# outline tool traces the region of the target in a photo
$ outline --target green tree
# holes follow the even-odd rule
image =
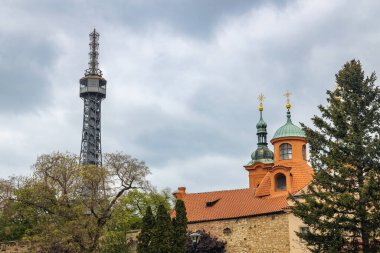
[[[155,222],[155,226],[153,228],[152,233],[152,237],[150,246],[151,252],[160,253],[167,253],[171,252],[172,245],[171,241],[172,235],[172,227],[170,217],[168,211],[165,207],[164,205],[159,205],[157,211]]]
[[[152,236],[154,225],[155,227],[155,219],[153,215],[152,210],[150,206],[146,207],[146,212],[143,218],[142,222],[141,231],[138,237],[138,241],[137,250],[138,253],[154,253],[154,252],[151,247],[151,243],[153,235]]]
[[[19,183],[19,178],[13,177],[8,180],[0,179],[0,242],[12,241],[19,240],[36,224],[35,218],[37,214],[35,209],[29,207],[25,207],[19,203],[10,200],[13,195],[13,190],[15,186]]]
[[[150,172],[145,163],[122,153],[110,154],[105,155],[104,166],[80,165],[77,156],[67,153],[54,153],[40,156],[34,166],[33,176],[13,185],[13,190],[4,192],[0,184],[0,200],[13,202],[20,205],[20,209],[31,210],[29,220],[37,220],[30,229],[23,231],[26,233],[21,237],[33,239],[42,252],[98,252],[100,239],[105,233],[107,224],[110,220],[117,204],[123,195],[134,189],[146,189],[151,187],[145,177]]]
[[[327,106],[320,105],[321,117],[315,115],[312,119],[315,129],[302,125],[307,137],[310,146],[311,162],[316,171],[314,178],[302,200],[292,199],[296,202],[293,210],[295,215],[302,219],[305,224],[309,226],[309,232],[298,234],[307,244],[313,252],[358,252],[361,243],[363,252],[378,252],[380,248],[379,240],[380,236],[380,162],[380,89],[375,84],[376,77],[374,72],[366,78],[359,61],[353,60],[346,63],[336,76],[336,89],[327,92]]]
[[[0,209],[0,242],[12,241],[16,241],[22,239],[25,234],[26,234],[28,230],[32,229],[35,225],[37,221],[33,218],[36,217],[36,211],[32,208],[25,208],[21,205],[12,201],[6,201]]]
[[[153,213],[157,210],[158,205],[163,204],[168,210],[170,207],[170,202],[171,194],[169,189],[165,189],[160,192],[156,192],[155,190],[147,191],[143,191],[136,189],[130,191],[116,203],[111,217],[106,226],[106,230],[103,235],[101,244],[103,252],[124,252],[136,243],[131,238],[131,234],[137,233],[137,230],[142,228],[143,220],[147,207],[150,206]],[[118,250],[116,249],[123,249],[124,251]]]
[[[186,253],[187,251],[186,245],[187,243],[187,215],[185,205],[183,200],[177,200],[175,206],[175,217],[172,221],[173,232],[172,239],[172,252],[175,253]]]

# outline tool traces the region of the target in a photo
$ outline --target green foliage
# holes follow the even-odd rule
[[[170,189],[165,189],[160,192],[153,191],[145,192],[137,190],[133,190],[131,191],[121,199],[120,204],[116,208],[121,208],[123,213],[130,212],[130,218],[136,219],[135,224],[131,224],[131,229],[136,229],[140,228],[142,219],[145,213],[147,207],[150,206],[152,209],[153,214],[155,214],[157,210],[158,206],[162,204],[168,211],[170,208],[170,200],[171,196]]]
[[[153,249],[151,247],[151,243],[153,235],[153,229],[155,225],[155,219],[153,215],[152,210],[150,206],[146,207],[146,212],[144,216],[142,221],[142,225],[140,233],[138,237],[138,241],[137,250],[138,253],[154,253]]]
[[[172,221],[173,232],[172,239],[172,252],[175,253],[186,253],[187,251],[186,245],[187,243],[187,215],[185,205],[183,200],[177,200],[175,206],[175,210],[176,216]]]
[[[159,205],[157,211],[155,222],[155,225],[152,231],[152,236],[150,248],[154,250],[153,252],[158,253],[167,253],[171,252],[172,243],[172,227],[170,217],[168,211],[165,207],[164,205]]]
[[[308,233],[298,234],[307,244],[313,252],[359,252],[358,241],[362,242],[362,248],[364,252],[378,252],[380,248],[379,240],[380,236],[379,226],[380,222],[380,159],[380,89],[375,84],[376,77],[374,73],[368,77],[365,76],[359,61],[353,60],[346,63],[336,76],[337,87],[331,91],[327,91],[327,106],[319,106],[321,117],[316,116],[312,118],[315,128],[303,126],[310,146],[311,162],[316,171],[314,178],[302,200],[295,199],[294,214],[303,220],[310,228]]]
[[[196,248],[196,252],[199,253],[223,253],[225,252],[225,248],[226,242],[222,241],[215,237],[210,235],[210,233],[208,233],[203,230],[204,231],[196,231],[201,235],[199,243]],[[194,246],[190,237],[190,234],[193,232],[188,232],[187,237],[187,252],[194,252]]]
[[[133,227],[133,221],[128,221],[126,224],[120,221],[124,218],[129,218],[129,213],[125,214],[115,207],[120,206],[120,201],[125,194],[134,189],[149,189],[149,184],[145,179],[149,171],[145,163],[122,153],[110,154],[105,155],[104,166],[80,165],[76,156],[68,153],[55,153],[39,156],[34,166],[34,172],[32,177],[21,180],[16,184],[7,184],[13,187],[9,187],[0,179],[0,226],[0,235],[2,240],[20,239],[21,238],[33,240],[41,252],[98,252],[108,248],[122,247],[121,238],[126,245],[125,229]],[[113,225],[121,229],[112,230],[107,227],[114,213],[115,217]],[[100,241],[103,249],[99,249]]]
[[[117,202],[114,207],[111,219],[109,221],[106,226],[106,231],[104,232],[102,244],[106,249],[111,248],[125,248],[126,244],[130,249],[130,245],[134,243],[128,239],[129,232],[142,228],[143,219],[147,206],[152,207],[151,210],[157,210],[158,205],[163,204],[166,208],[170,209],[170,189],[165,189],[160,192],[153,191],[145,192],[136,189],[130,191]]]
[[[121,231],[109,231],[104,234],[100,243],[99,253],[125,253],[134,252],[133,250],[133,246],[136,242],[131,238],[130,238],[128,233],[124,233]]]
[[[6,201],[0,210],[0,242],[12,241],[16,241],[22,239],[25,234],[33,228],[36,224],[36,214],[34,209],[29,207],[30,208],[25,208],[21,205],[12,201]]]

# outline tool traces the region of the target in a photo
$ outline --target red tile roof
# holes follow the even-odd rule
[[[291,193],[293,194],[297,192],[309,184],[312,179],[314,175],[314,170],[308,164],[290,163],[288,164],[290,164],[292,168],[290,172],[291,173],[293,178],[292,181],[292,188]]]
[[[286,195],[269,198],[261,198],[255,197],[255,189],[248,189],[229,190],[200,193],[186,193],[183,197],[187,212],[187,217],[189,222],[194,222],[215,220],[253,216],[263,214],[279,212],[288,207],[287,197]]]
[[[186,187],[180,187],[178,192],[175,194],[177,198],[182,199],[185,203],[187,214],[188,222],[196,222],[246,217],[279,212],[283,211],[289,207],[287,199],[288,193],[293,194],[299,193],[299,191],[309,184],[313,177],[314,171],[305,161],[286,161],[286,163],[271,167],[262,180],[258,188],[251,188],[219,191],[200,193],[186,193]],[[291,188],[287,192],[271,194],[271,186],[274,172],[279,169],[283,169],[284,167],[288,170],[291,182]]]
[[[306,186],[312,179],[314,174],[314,170],[307,164],[306,163],[294,162],[287,162],[287,166],[291,166],[290,172],[292,176],[292,186],[289,193],[294,194],[298,192]],[[257,197],[261,197],[270,195],[271,181],[270,172],[267,172],[267,173],[262,180],[258,188],[257,188],[255,196]]]
[[[267,173],[262,180],[258,188],[257,188],[255,196],[258,197],[266,196],[270,195],[271,181],[270,174],[268,171]]]

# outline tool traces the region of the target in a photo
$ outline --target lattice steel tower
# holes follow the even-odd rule
[[[90,40],[89,47],[90,45],[89,60],[89,67],[85,72],[84,76],[80,80],[80,96],[84,102],[83,127],[82,136],[80,158],[80,164],[87,164],[102,165],[101,136],[101,102],[106,96],[106,85],[107,81],[102,77],[102,73],[98,66],[98,61],[99,33],[94,29],[92,33],[89,34]]]

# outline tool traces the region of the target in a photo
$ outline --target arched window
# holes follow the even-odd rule
[[[306,145],[305,143],[302,147],[302,154],[303,160],[307,160],[306,153]]]
[[[275,182],[276,190],[286,190],[286,176],[284,174],[280,173],[278,173],[275,177]]]
[[[223,231],[223,234],[228,236],[231,235],[232,231],[231,229],[227,227],[227,229],[226,227]]]
[[[280,159],[283,160],[288,160],[292,159],[292,146],[289,144],[287,143],[285,143],[280,145]]]

